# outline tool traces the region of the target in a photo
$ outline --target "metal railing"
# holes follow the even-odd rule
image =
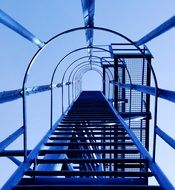
[[[23,101],[23,126],[13,133],[10,136],[0,143],[0,150],[2,151],[22,134],[25,136],[23,140],[24,144],[24,158],[25,162],[20,167],[16,173],[18,178],[23,174],[25,168],[29,167],[32,161],[37,154],[39,149],[48,136],[55,128],[52,121],[53,107],[53,89],[55,86],[63,90],[63,83],[59,83],[56,85],[53,84],[54,76],[56,72],[58,67],[63,59],[59,62],[54,71],[51,79],[51,83],[48,85],[39,86],[30,88],[26,87],[29,74],[32,66],[42,50],[46,48],[49,43],[53,40],[65,34],[81,30],[87,30],[87,27],[81,27],[72,29],[61,33],[55,36],[46,42],[43,42],[37,38],[23,27],[3,12],[1,10],[0,15],[0,21],[4,24],[18,33],[36,45],[40,48],[35,54],[31,60],[25,73],[23,82],[22,89],[12,90],[14,91],[2,92],[0,95],[0,99],[1,103],[15,100],[22,97]],[[124,84],[120,82],[115,82],[113,83],[121,88],[130,89],[131,91],[135,90],[144,93],[155,96],[154,121],[154,130],[153,157],[151,157],[146,150],[141,148],[140,142],[135,137],[132,132],[120,116],[116,114],[125,127],[128,132],[132,137],[138,147],[143,154],[148,159],[150,167],[155,174],[157,179],[162,186],[170,189],[174,189],[172,185],[168,181],[155,162],[156,152],[156,135],[158,135],[167,143],[172,147],[175,148],[175,140],[168,135],[157,126],[157,110],[158,98],[162,98],[170,101],[175,103],[175,92],[161,89],[158,86],[156,76],[153,69],[151,64],[148,63],[149,67],[152,72],[153,80],[154,78],[155,87],[150,87],[142,85],[137,85],[130,82],[130,84]],[[44,138],[40,142],[37,147],[33,149],[29,154],[27,144],[27,112],[26,114],[27,107],[26,103],[28,95],[49,90],[51,90],[51,128]],[[150,38],[150,35],[144,39],[142,39],[135,43],[123,35],[117,32],[108,29],[97,27],[88,27],[88,29],[99,30],[111,33],[112,34],[117,35],[132,43],[144,58],[147,58],[142,50],[138,45],[145,43],[174,26],[174,16],[172,19],[164,25],[161,26],[162,30],[158,31],[156,35],[152,33]],[[68,53],[65,57],[74,52],[83,49],[89,49],[95,48],[109,53],[115,55],[110,51],[103,48],[95,47],[83,47]],[[81,80],[82,76],[80,74],[77,79],[75,73],[74,76],[75,80],[67,81],[64,85],[73,85],[74,82]],[[83,72],[83,74],[88,71],[87,67]],[[77,92],[72,100],[77,97]],[[78,88],[79,92],[80,90],[81,84]],[[74,89],[72,87],[72,93],[73,93]],[[17,180],[12,183],[16,183]]]

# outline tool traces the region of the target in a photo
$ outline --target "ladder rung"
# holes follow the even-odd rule
[[[88,131],[82,132],[84,131],[80,132],[76,132],[74,131],[66,132],[59,131],[51,133],[54,135],[86,135],[87,133],[87,135],[91,134],[96,135],[117,135],[115,136],[120,135],[125,135],[128,133],[124,132],[117,132],[119,131],[113,132],[94,132]]]
[[[118,169],[133,168],[131,169],[136,168],[134,169],[139,168],[141,169],[145,167],[146,166],[142,163],[137,163],[139,164],[133,163],[135,164],[128,164],[124,163],[120,164],[122,163],[118,163],[116,164]],[[39,165],[39,163],[42,164],[59,164],[68,163],[72,163],[70,162],[61,162],[56,160],[52,161],[54,160],[46,160],[42,162],[41,160],[43,159],[39,160],[37,160]],[[88,163],[92,164],[92,162],[85,162],[83,163]],[[103,162],[103,164],[107,163],[108,162]],[[77,161],[76,164],[79,164]],[[97,164],[100,162],[96,162]],[[113,163],[115,162],[110,162]],[[74,161],[73,163],[75,163]],[[82,162],[81,163],[82,165]]]
[[[39,155],[52,154],[61,154],[76,153],[86,154],[87,153],[101,153],[106,154],[110,153],[119,154],[136,154],[140,152],[136,149],[113,149],[109,150],[111,149],[104,150],[96,149],[92,150],[86,149],[68,149],[66,150],[40,150]]]
[[[83,126],[83,127],[70,126],[68,127],[59,127],[55,129],[56,131],[65,130],[79,131],[83,130],[87,130],[100,131],[98,130],[103,131],[111,131],[115,130],[121,132],[126,130],[124,128],[110,127],[101,127],[103,126],[99,127],[87,126],[88,127]]]
[[[97,124],[101,125],[99,124],[104,125],[106,123],[116,123],[117,125],[117,121],[115,120],[111,120],[97,121],[78,121],[80,120],[76,121],[72,120],[73,121],[62,121],[61,124],[77,124],[75,125],[79,124],[79,125],[83,123],[87,124],[85,123],[87,123],[91,125],[92,124],[96,125]]]
[[[141,165],[139,164],[147,163],[146,159],[114,159],[116,158],[109,159],[105,158],[107,159],[85,159],[77,158],[73,159],[75,158],[71,158],[69,159],[37,159],[37,163],[40,164],[40,163],[44,164],[53,163],[109,163],[126,164],[136,164]]]
[[[32,171],[30,170],[25,172],[25,175],[32,176],[107,176],[124,177],[149,177],[153,176],[152,172],[132,172],[134,171],[126,172],[108,171]]]
[[[92,185],[87,184],[81,185],[76,185],[70,184],[72,185],[66,184],[68,185],[61,185],[47,184],[41,185],[43,184],[36,185],[38,184],[30,185],[26,184],[28,185],[17,185],[15,188],[15,190],[25,189],[29,190],[30,189],[34,190],[39,189],[43,189],[48,190],[46,189],[59,190],[76,190],[90,190],[88,189],[95,190],[129,190],[164,190],[159,186],[149,185],[109,185],[111,184],[105,185],[100,185],[94,184],[96,185],[90,184]]]
[[[49,137],[50,140],[88,140],[86,139],[91,140],[128,140],[132,139],[128,136],[117,136],[117,138],[113,136],[114,137],[86,137],[88,138],[82,137],[60,137],[56,136],[58,137]]]
[[[103,127],[101,126],[106,127],[113,127],[117,126],[118,129],[120,125],[121,130],[122,129],[124,129],[120,123],[112,122],[106,122],[108,123],[102,122],[100,122],[96,123],[98,122],[94,123],[95,122],[91,123],[93,122],[83,124],[83,125],[78,123],[74,123],[70,124],[72,123],[67,124],[64,122],[65,123],[60,123],[59,126],[63,126],[74,127],[80,127],[80,128],[84,126],[91,127]]]
[[[134,143],[132,142],[48,142],[44,144],[47,146],[67,146],[71,145],[78,146],[91,146],[89,145],[94,146],[134,146]]]

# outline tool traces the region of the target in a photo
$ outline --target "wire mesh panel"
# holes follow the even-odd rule
[[[119,87],[118,88],[118,104],[117,106],[118,110],[121,114],[124,113],[125,120],[126,119],[136,135],[148,150],[149,128],[150,111],[149,104],[150,104],[149,95],[144,94],[141,92],[136,91],[131,89],[126,89]],[[127,54],[122,54],[118,55],[116,60],[118,67],[118,83],[127,84],[132,84],[149,86],[150,84],[150,71],[148,63],[148,60],[150,63],[150,55],[146,55],[146,57],[140,54],[131,54],[125,53]],[[122,68],[120,65],[121,63],[123,66]]]

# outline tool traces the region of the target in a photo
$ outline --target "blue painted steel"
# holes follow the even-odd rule
[[[26,159],[18,168],[12,175],[9,179],[4,185],[1,190],[9,190],[13,189],[14,186],[20,181],[23,176],[25,171],[30,168],[30,166],[33,161],[36,157],[41,149],[44,143],[48,140],[48,136],[50,136],[64,117],[64,114],[66,114],[70,108],[68,108],[65,112],[58,120],[54,125],[52,129],[47,132],[46,134],[37,145],[29,154]]]
[[[93,27],[94,25],[94,17],[95,5],[95,1],[93,0],[81,0],[82,4],[83,13],[84,21],[86,27],[90,27],[88,26]]]
[[[82,4],[83,14],[84,19],[84,23],[85,27],[88,27],[86,28],[90,27],[94,27],[94,20],[95,4],[95,0],[81,0]],[[92,46],[93,44],[93,29],[91,28],[90,29],[86,29],[85,31],[86,35],[86,39],[87,43],[88,46]],[[90,49],[90,56],[92,52],[91,51]]]
[[[89,64],[85,65],[84,65],[76,70],[72,77],[72,90],[72,95],[73,93],[75,90],[73,90],[73,89],[77,89],[73,86],[75,86],[77,85],[74,85],[74,82],[73,81],[77,82],[75,81],[80,81],[81,80],[81,76],[80,75],[78,79],[77,80],[76,76],[79,71],[81,75],[82,73],[82,75],[86,73],[87,71],[92,70],[92,67],[89,66]],[[75,92],[74,95],[71,96],[74,98],[76,98],[77,97]],[[102,78],[102,74],[101,72],[101,76]],[[86,66],[86,68],[82,68],[85,67]],[[70,76],[71,78],[71,75]],[[70,78],[69,79],[70,81]]]
[[[108,50],[103,48],[95,47],[83,47],[76,49],[72,51],[71,51],[64,56],[58,63],[55,68],[52,75],[50,83],[51,87],[53,86],[53,83],[56,72],[59,66],[65,58],[74,53],[78,51],[88,49],[96,49],[101,50],[105,52],[111,53],[113,53]],[[25,75],[23,82],[23,89],[25,89],[25,87],[30,70],[34,63],[35,59],[40,53],[43,50],[36,52],[36,53],[33,57],[29,64],[27,69]],[[43,49],[46,48],[49,43],[56,38],[65,34],[79,30],[84,30],[87,28],[83,27],[79,27],[81,28],[76,28],[66,31],[55,36],[48,41],[47,40],[46,44]],[[50,126],[51,128],[53,124],[52,119],[53,121],[53,88],[51,88],[51,93],[50,100],[51,104],[50,105],[50,122]],[[26,94],[24,94],[23,101],[23,108],[24,112],[25,112],[26,108],[25,110],[26,105],[25,102]],[[111,32],[111,30],[97,27],[92,27],[95,29],[103,30],[106,31]],[[127,39],[127,38],[120,34],[113,31],[114,33],[119,35]],[[24,113],[24,120],[23,118],[24,123],[26,123],[25,118],[26,118],[25,116],[26,114]],[[62,110],[64,109],[62,106]],[[24,125],[25,127],[25,124]]]
[[[134,43],[138,46],[142,45],[150,41],[160,35],[164,33],[170,29],[175,26],[175,16],[172,17],[162,24],[153,30],[142,38],[136,42]]]
[[[24,127],[22,127],[20,128],[13,133],[4,140],[1,142],[0,143],[0,153],[2,151],[13,142],[21,135],[22,135],[24,131]]]
[[[140,152],[141,152],[144,157],[145,158],[149,161],[148,162],[149,167],[153,173],[154,173],[157,180],[161,186],[162,187],[166,190],[174,190],[174,187],[163,172],[154,160],[146,149],[142,144],[138,138],[136,136],[134,132],[130,129],[128,125],[125,121],[120,115],[108,101],[106,100],[109,105],[123,126],[130,136]]]
[[[26,97],[25,86],[27,81],[27,77],[29,73],[30,69],[32,66],[36,56],[38,56],[38,54],[42,51],[38,51],[34,56],[31,61],[26,71],[25,77],[23,83],[24,98],[23,99],[24,111],[25,113],[26,111]],[[64,34],[75,31],[80,30],[85,30],[86,28],[87,27],[83,27],[81,28],[74,29],[67,31],[66,31],[54,37],[50,40],[46,43],[48,43],[54,39]],[[94,27],[93,29],[102,30],[116,34],[119,34],[120,36],[126,38],[124,39],[128,39],[122,35],[120,35],[120,34],[110,30],[106,29],[99,28],[95,27],[97,28]],[[24,123],[26,129],[28,127],[25,125],[26,123],[26,117],[24,112]]]
[[[69,68],[75,63],[80,60],[85,58],[89,58],[89,56],[85,56],[80,58],[79,58],[72,62],[66,69],[63,75],[62,82],[63,84],[65,76]],[[93,56],[90,58],[96,58],[100,59],[100,62],[97,63],[100,63],[102,66],[102,60],[103,60],[109,63],[110,65],[111,63],[106,60],[105,59],[98,56]],[[70,82],[70,78],[71,74],[75,68],[75,67],[74,67],[69,76],[68,82],[69,80]],[[112,78],[113,78],[113,76],[110,70],[108,69],[110,68],[107,68],[109,72],[110,73]],[[81,64],[83,64],[81,63],[77,65],[76,64],[76,68],[78,66]]]
[[[73,85],[73,84],[75,80],[73,78],[72,82],[69,81],[71,81],[71,77],[73,73],[75,70],[76,69],[78,69],[76,68],[83,65],[81,64],[87,63],[90,61],[85,61],[83,62],[82,62],[77,65],[75,66],[77,67],[74,67],[70,74],[68,79],[68,83],[71,83]],[[64,78],[66,74],[67,71],[74,62],[71,62],[73,63],[69,65],[69,67],[65,70],[62,80],[62,84],[64,82]],[[70,105],[70,87],[68,87],[68,105]],[[94,63],[99,63],[101,62],[93,61],[94,62],[92,65],[94,65],[100,67],[99,65],[95,64]],[[109,78],[108,72],[107,74],[108,78]],[[88,64],[87,64],[85,65],[90,65]],[[63,95],[62,98],[64,97]],[[63,103],[63,98],[62,101]]]
[[[0,23],[1,23],[13,30],[28,40],[36,45],[40,48],[42,48],[44,46],[44,42],[40,40],[40,39],[35,36],[20,24],[1,10],[0,11]]]
[[[37,170],[46,171],[53,171],[57,170],[57,171],[61,169],[59,164],[48,164],[50,163],[46,164],[42,165],[42,164],[37,167]],[[43,159],[66,159],[67,157],[67,155],[63,153],[64,154],[51,154],[45,155]],[[57,150],[67,150],[68,148],[68,146],[50,146],[48,150],[52,150],[50,151]],[[59,140],[54,140],[53,143],[57,143],[64,142]],[[72,135],[61,135],[64,137],[72,137]],[[65,140],[63,141],[67,143],[71,141],[69,140]],[[69,164],[71,171],[72,169],[71,164]],[[60,128],[61,130],[61,127]]]
[[[18,166],[19,166],[23,163],[17,159],[16,158],[12,156],[8,156],[9,159]]]
[[[13,90],[0,92],[0,104],[3,103],[11,101],[18,99],[22,97],[21,92],[23,90],[19,89],[15,89],[17,90]]]
[[[156,131],[157,135],[158,135],[168,144],[173,148],[175,149],[175,140],[171,137],[168,135],[158,127],[156,127]]]
[[[86,73],[87,71],[92,70],[92,65],[91,67],[88,63],[86,66],[85,64],[83,69],[82,67],[78,69],[77,69],[72,78],[72,85],[73,83],[72,88],[72,97],[76,99],[79,95],[81,93],[81,89],[77,90],[78,86],[81,85],[82,77],[82,75]]]
[[[156,88],[154,87],[147,86],[132,84],[131,85],[129,84],[115,83],[115,85],[119,86],[119,87],[128,89],[132,88],[134,90],[142,92],[148,94],[155,96],[156,92],[155,94]],[[171,91],[159,88],[157,89],[158,93],[158,97],[164,99],[175,103],[175,91]]]
[[[75,68],[76,70],[78,66],[79,67],[82,63],[79,64],[75,66],[77,67],[74,67],[70,74],[68,78],[68,82],[72,81],[71,80],[71,77],[73,73],[75,70]],[[70,105],[70,86],[68,86],[68,105]],[[111,71],[108,69],[110,74],[111,74],[112,78],[113,78]],[[66,70],[64,75],[65,75],[69,67],[66,69]],[[74,81],[71,82],[72,86],[73,87]],[[109,78],[110,78],[108,74],[107,72],[108,79]],[[94,56],[92,57],[96,57],[98,58],[100,57]],[[74,63],[73,61],[72,65]],[[87,56],[86,55],[86,57],[87,57]],[[79,59],[78,58],[78,60],[79,60]],[[65,76],[63,76],[63,77],[64,77]],[[64,79],[63,78],[63,80],[64,80]],[[73,89],[74,88],[72,88],[72,89]],[[72,91],[73,93],[73,90]]]
[[[16,100],[20,98],[22,98],[22,89],[16,89],[18,90],[13,90],[0,92],[0,104],[3,103],[4,103]],[[38,86],[27,88],[26,89],[26,94],[27,96],[30,95],[43,92],[48,91],[52,88],[51,87],[50,85],[40,85],[42,86]],[[59,88],[63,85],[60,83],[56,84],[55,85],[54,83],[53,88]],[[67,85],[66,83],[65,85]]]

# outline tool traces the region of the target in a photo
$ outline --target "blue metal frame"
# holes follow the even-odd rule
[[[23,97],[22,96],[23,93],[22,89],[16,89],[18,90],[13,90],[0,92],[0,104],[3,103],[4,103],[16,100]],[[48,91],[51,89],[50,85],[42,85],[40,86],[36,86],[28,88],[26,88],[26,94],[27,96],[30,95],[43,92]],[[57,87],[61,84],[56,84],[52,86]]]
[[[90,62],[88,61],[84,61],[86,62],[82,62],[77,65],[75,65],[77,66],[73,68],[68,78],[68,83],[72,84],[74,83],[70,82],[70,78],[72,74],[76,68],[84,63]],[[76,61],[73,62],[68,66],[63,75],[62,81],[62,85],[64,83],[64,79],[67,72],[70,67],[75,63],[76,63],[77,59]],[[68,85],[68,105],[70,105],[70,93],[69,90],[70,92],[70,87]],[[102,63],[101,62],[93,61],[93,63],[100,63],[102,66]],[[111,72],[108,68],[110,75],[111,73],[112,78],[113,77]],[[97,56],[92,56],[92,58],[95,57],[100,58]],[[107,72],[107,74],[110,82],[110,78],[109,76]],[[88,57],[86,56],[84,57],[83,58],[84,58]],[[81,58],[79,59],[78,60],[83,59]],[[112,81],[113,79],[114,78],[111,79]],[[63,100],[62,101],[63,103]]]
[[[26,103],[27,90],[26,86],[28,77],[30,70],[36,58],[40,53],[50,42],[58,37],[68,33],[80,30],[85,30],[88,28],[84,27],[79,27],[81,28],[75,28],[64,32],[57,35],[46,42],[44,46],[36,52],[29,64],[24,77],[23,84],[23,116],[24,138],[24,146],[25,158],[24,156],[25,161],[18,169],[13,175],[14,179],[10,178],[10,179],[7,184],[2,188],[7,189],[8,189],[17,183],[22,175],[23,175],[25,170],[30,167],[30,165],[32,161],[37,154],[42,144],[53,130],[54,128],[47,133],[46,135],[35,149],[27,156],[28,152],[27,151],[27,124]],[[160,135],[165,140],[166,138],[166,142],[169,142],[168,137],[164,137],[164,133],[161,132],[157,126],[157,107],[158,91],[158,87],[156,77],[153,69],[151,65],[148,63],[153,75],[154,80],[155,84],[155,98],[154,127],[154,143],[153,158],[152,158],[136,137],[134,133],[130,130],[128,126],[120,115],[116,112],[115,111],[116,115],[125,128],[127,132],[128,132],[142,154],[148,159],[149,165],[152,171],[155,175],[159,183],[166,189],[174,189],[174,187],[169,182],[155,162],[155,149],[156,133]],[[108,29],[97,27],[89,27],[89,29],[106,31],[124,38],[126,40],[133,44],[139,51],[144,58],[146,58],[146,56],[138,46],[133,42],[123,35],[114,31]],[[97,48],[95,49],[99,49],[107,51],[107,52],[112,53],[102,48]],[[78,50],[82,49],[93,48],[91,47],[87,47],[85,48],[81,48]]]
[[[83,13],[84,20],[84,24],[87,29],[85,31],[86,36],[87,46],[92,46],[93,44],[93,29],[88,27],[94,27],[94,20],[95,4],[95,0],[81,0]],[[90,48],[90,56],[92,56],[92,53]]]
[[[78,76],[78,80],[76,75],[77,75],[79,71],[81,75],[84,75],[87,71],[91,70],[98,71],[94,68],[92,67],[95,66],[99,66],[99,67],[101,66],[92,63],[92,65],[86,64],[87,65],[82,65],[81,67],[76,70],[72,78],[72,83],[71,81],[72,85],[72,93],[74,92],[73,88],[74,80],[75,82],[78,81],[82,81],[81,77],[83,76]],[[71,94],[73,95],[71,96],[76,98],[77,97],[76,94],[74,97],[73,94]],[[101,74],[99,70],[98,72],[102,77],[102,72]],[[89,65],[90,68],[88,68]]]
[[[96,71],[102,78],[102,72],[101,72],[97,69],[92,67],[95,65],[91,64],[92,65],[86,65],[88,66],[83,69],[82,67],[81,70],[79,70],[73,78],[72,81],[78,81],[77,87],[79,83],[80,85],[77,91],[76,86],[75,87],[75,98],[77,98],[80,94],[82,90],[81,89],[82,76],[86,73],[91,70]],[[78,73],[79,72],[81,73]]]
[[[127,88],[127,89],[131,88],[131,89],[135,90],[148,94],[155,96],[156,94],[155,95],[156,88],[154,87],[140,85],[132,84],[131,85],[129,84],[115,83],[115,85],[117,85],[123,88]],[[162,99],[170,101],[170,102],[174,102],[175,104],[175,91],[164,90],[164,89],[159,88],[157,89],[158,93],[158,97]]]
[[[23,126],[21,127],[9,136],[4,140],[1,142],[0,143],[0,152],[4,150],[6,147],[7,149],[7,145],[8,146],[16,140],[19,136],[23,134],[24,130],[24,127]]]
[[[136,136],[133,131],[132,131],[124,120],[114,108],[111,104],[108,103],[111,108],[115,114],[118,119],[119,119],[123,126],[130,136],[139,150],[146,159],[147,159],[149,167],[151,170],[155,175],[155,177],[161,186],[162,187],[167,190],[174,190],[174,188],[170,181],[167,178],[163,172],[156,163],[154,159],[149,153]]]
[[[50,86],[51,86],[52,88],[54,79],[57,69],[58,71],[58,68],[64,59],[71,55],[72,54],[79,51],[86,49],[96,49],[101,50],[105,52],[107,52],[111,54],[112,54],[114,53],[109,51],[109,50],[103,48],[97,47],[93,47],[93,46],[91,47],[83,47],[73,50],[68,53],[59,61],[54,70],[51,78]],[[53,121],[52,123],[53,117],[53,90],[51,87],[51,109],[50,124],[51,126],[49,127],[52,127]],[[48,43],[57,37],[58,37],[61,35],[71,32],[74,32],[74,29],[68,31],[61,33],[62,34],[56,36],[56,37],[53,37],[50,41],[49,39]],[[86,29],[84,28],[78,28],[75,30]],[[62,106],[62,110],[63,112],[63,108]]]
[[[150,41],[155,38],[164,33],[173,27],[175,27],[175,16],[172,17],[162,24],[153,30],[142,38],[136,42],[135,42],[137,46],[143,45],[144,44]]]
[[[20,180],[24,174],[26,170],[30,168],[31,164],[34,160],[38,154],[42,147],[44,143],[48,140],[48,136],[51,135],[58,125],[62,120],[64,118],[64,114],[66,114],[70,108],[68,108],[65,112],[58,120],[54,125],[52,129],[49,129],[47,133],[46,134],[36,146],[28,155],[27,159],[21,164],[13,174],[4,185],[1,190],[11,190]]]
[[[1,23],[8,27],[25,38],[36,45],[40,48],[44,48],[43,47],[45,43],[35,36],[20,24],[4,12],[1,9],[0,11],[0,23]]]

